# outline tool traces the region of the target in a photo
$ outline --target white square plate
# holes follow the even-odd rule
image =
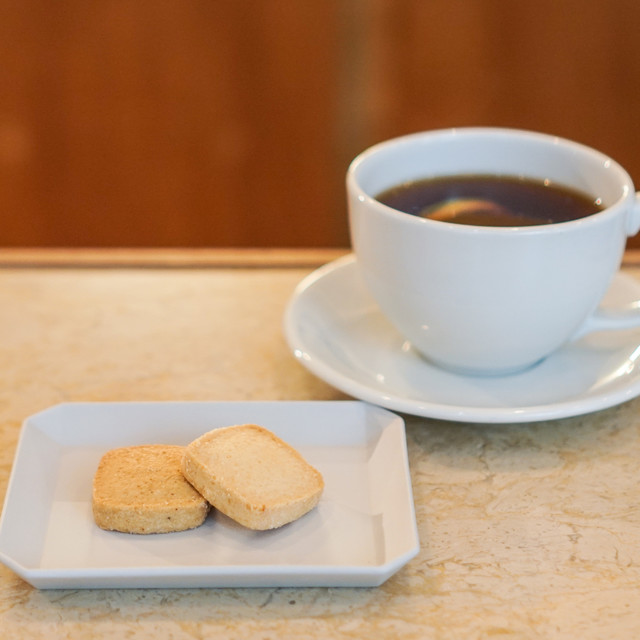
[[[23,425],[0,523],[0,561],[37,588],[220,587],[268,586],[378,586],[418,553],[419,546],[407,457],[404,422],[394,414],[366,403],[346,401],[342,402],[248,402],[74,403],[58,405],[28,418]],[[261,424],[298,449],[323,475],[326,487],[318,507],[297,521],[273,531],[257,532],[243,528],[215,510],[200,528],[179,533],[135,535],[103,531],[93,521],[91,504],[92,480],[100,458],[108,449],[138,444],[185,444],[213,428],[249,422]]]

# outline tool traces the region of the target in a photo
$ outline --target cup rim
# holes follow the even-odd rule
[[[635,195],[635,188],[628,172],[616,161],[606,154],[585,144],[566,138],[547,133],[515,128],[501,127],[455,127],[420,131],[384,140],[372,145],[361,152],[352,160],[348,168],[346,177],[347,189],[357,198],[385,217],[404,220],[404,224],[420,226],[434,226],[442,230],[446,229],[459,234],[473,234],[530,235],[568,232],[576,228],[602,223],[614,216],[619,215],[621,208]],[[365,191],[358,182],[356,175],[359,169],[368,159],[384,149],[407,144],[419,139],[432,138],[455,137],[461,135],[517,137],[541,141],[574,149],[580,153],[598,157],[602,163],[619,174],[621,178],[621,195],[615,202],[600,211],[578,219],[537,225],[500,227],[462,224],[424,218],[404,212],[384,204]]]

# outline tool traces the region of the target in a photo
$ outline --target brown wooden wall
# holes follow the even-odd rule
[[[373,142],[417,130],[464,125],[501,125],[543,130],[597,146],[623,163],[640,185],[640,2],[625,0],[225,0],[0,0],[0,246],[348,246],[343,176],[350,159]]]

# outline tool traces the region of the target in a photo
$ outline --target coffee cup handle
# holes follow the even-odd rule
[[[598,331],[630,329],[640,327],[640,299],[624,306],[615,308],[597,308],[578,329],[576,333],[572,336],[572,340],[576,340],[590,333]],[[626,222],[626,232],[629,237],[636,235],[640,229],[640,192],[636,192],[634,204],[630,209]]]
[[[626,232],[628,237],[635,236],[640,230],[640,192],[636,192],[633,206],[630,209],[626,221]]]
[[[572,337],[572,341],[579,339],[592,332],[630,329],[640,327],[640,299],[624,306],[616,308],[599,308],[591,314]]]

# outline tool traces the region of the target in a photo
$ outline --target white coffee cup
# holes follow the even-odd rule
[[[540,133],[498,128],[462,128],[419,133],[383,142],[364,151],[352,163],[346,175],[352,245],[365,284],[383,312],[413,347],[434,363],[467,374],[509,374],[533,365],[572,339],[596,329],[620,329],[640,325],[640,303],[612,312],[597,309],[620,266],[627,239],[640,229],[640,199],[626,170],[607,156],[581,144]],[[395,210],[374,199],[380,192],[406,181],[452,175],[504,175],[550,181],[600,198],[605,208],[600,212],[572,221],[534,226],[510,227],[470,226],[423,218]]]

